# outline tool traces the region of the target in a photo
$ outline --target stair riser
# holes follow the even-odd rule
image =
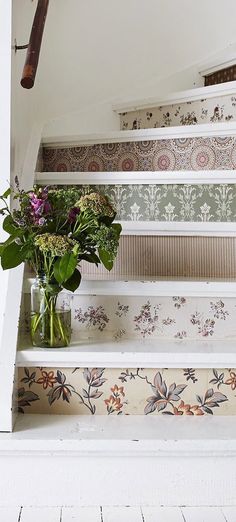
[[[222,506],[235,505],[236,474],[235,470],[236,459],[235,455],[216,458],[213,451],[201,457],[201,450],[195,452],[195,456],[182,456],[181,451],[177,457],[166,451],[157,454],[149,452],[148,457],[137,451],[130,457],[130,448],[127,453],[117,451],[116,442],[112,443],[107,442],[107,448],[99,458],[96,448],[89,456],[84,450],[79,454],[58,454],[53,451],[45,455],[43,451],[32,455],[30,451],[8,454],[0,457],[1,474],[0,483],[0,502],[1,506],[40,505],[60,506],[125,505],[153,505],[176,506],[180,505],[189,506]]]
[[[123,236],[120,240],[118,255],[113,268],[110,273],[101,266],[97,267],[86,262],[81,263],[83,278],[112,280],[117,279],[135,279],[163,277],[186,277],[199,278],[217,277],[236,278],[236,267],[235,263],[236,251],[236,238],[230,238],[178,237],[137,236]],[[224,255],[227,251],[227,257]]]
[[[137,339],[142,340],[154,338],[181,339],[225,339],[227,330],[227,339],[236,339],[236,326],[235,322],[236,308],[236,298],[202,298],[180,297],[176,296],[172,297],[123,296],[81,295],[77,294],[71,298],[72,314],[72,342],[82,342],[88,339],[100,342],[107,339],[114,340],[118,342],[125,339]],[[24,338],[29,333],[30,325],[30,294],[24,294],[22,313],[20,321],[20,333]]]
[[[88,172],[135,171],[152,171],[219,170],[234,170],[236,166],[236,137],[222,136],[224,137],[208,137],[173,139],[160,139],[145,141],[137,141],[117,143],[109,143],[86,146],[78,146],[56,147],[44,145],[42,151],[42,171],[56,172],[59,171],[63,172],[70,171]]]
[[[235,397],[236,377],[236,369],[166,369],[148,368],[142,369],[128,368],[43,368],[27,367],[18,369],[18,389],[20,393],[15,405],[21,413],[77,415],[82,416],[90,414],[115,416],[120,415],[159,415],[180,416],[184,419],[191,416],[236,415],[236,401]],[[158,390],[163,396],[159,395]]]
[[[236,221],[235,205],[236,203],[236,186],[233,184],[185,185],[181,184],[175,185],[135,184],[125,185],[119,184],[111,185],[83,185],[82,187],[75,185],[53,186],[54,189],[58,190],[62,188],[65,190],[73,189],[77,195],[77,201],[84,194],[92,192],[99,192],[106,195],[109,198],[117,212],[116,219],[126,221],[136,221],[183,222],[232,222]]]
[[[184,125],[190,125],[206,123],[216,123],[236,120],[236,95],[218,96],[205,99],[177,103],[161,106],[154,106],[147,109],[135,110],[124,113],[120,115],[120,126],[121,130],[126,130],[152,128],[169,127]]]

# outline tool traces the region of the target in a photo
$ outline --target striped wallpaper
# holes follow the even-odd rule
[[[142,277],[153,278],[160,276],[191,277],[195,278],[200,277],[216,277],[236,278],[236,238],[197,237],[139,236],[121,236],[120,245],[118,256],[114,268],[110,273],[101,267],[97,268],[93,265],[83,262],[82,269],[83,276],[87,278],[110,279],[134,279]]]

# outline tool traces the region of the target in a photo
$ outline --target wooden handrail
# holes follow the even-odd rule
[[[21,81],[22,88],[31,89],[34,85],[38,64],[41,46],[44,28],[49,4],[49,0],[38,0],[37,8],[35,14],[31,32],[30,37],[25,64]]]

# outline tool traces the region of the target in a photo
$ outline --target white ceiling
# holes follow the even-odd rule
[[[46,115],[48,119],[93,105],[106,102],[147,97],[162,94],[165,90],[172,91],[193,86],[194,81],[198,83],[200,79],[197,74],[199,64],[225,49],[230,54],[232,47],[236,40],[236,0],[50,0],[38,73],[33,95],[36,110]],[[31,28],[30,20],[33,16],[37,1],[17,0],[14,4],[19,17],[18,38],[22,44],[27,39]],[[17,56],[19,71],[23,63],[24,53]],[[28,16],[24,17],[27,9]]]

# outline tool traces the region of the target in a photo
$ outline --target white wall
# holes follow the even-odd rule
[[[200,64],[222,54],[226,57],[231,53],[236,40],[235,32],[236,4],[235,0],[167,0],[118,0],[50,0],[36,82],[32,91],[23,90],[19,84],[26,51],[20,51],[13,58],[14,79],[13,84],[15,105],[14,118],[14,162],[15,170],[22,168],[25,144],[27,143],[32,123],[40,119],[48,121],[44,135],[95,132],[100,132],[118,128],[118,119],[111,111],[111,105],[116,101],[162,95],[168,92],[189,88],[201,84],[202,80],[198,73]],[[30,0],[13,0],[14,12],[14,22],[13,35],[17,37],[18,43],[27,43],[37,2]]]
[[[122,100],[162,95],[164,93],[193,87],[201,84],[202,80],[198,73],[199,64],[221,54],[223,48],[225,57],[231,53],[231,49],[236,40],[235,28],[236,10],[236,0],[121,0],[117,2],[109,0],[50,0],[50,4],[44,42],[47,50],[42,59],[38,80],[43,106],[51,123],[45,128],[45,135],[75,132],[80,133],[101,131],[116,128],[117,122],[110,115],[111,102]],[[93,120],[94,107],[96,107],[96,114]],[[62,115],[66,116],[60,121]]]
[[[28,40],[33,17],[35,9],[35,3],[28,0],[12,0],[0,0],[0,68],[2,72],[1,77],[0,116],[0,152],[1,162],[0,191],[1,195],[9,186],[10,182],[12,183],[16,174],[20,177],[24,167],[26,154],[31,134],[36,122],[40,122],[41,114],[38,110],[37,103],[39,92],[38,88],[31,92],[23,90],[20,84],[21,75],[25,56],[25,52],[15,54],[13,47],[15,37],[18,44],[26,43]],[[1,337],[3,317],[4,318],[6,295],[9,276],[9,272],[4,273],[0,267],[0,288],[1,292],[0,307],[0,337]],[[2,219],[0,219],[0,241],[3,241],[5,236],[1,228]]]
[[[41,93],[38,84],[35,85],[34,89],[30,90],[23,89],[20,84],[26,53],[25,49],[15,53],[12,49],[12,111],[11,134],[11,140],[12,154],[11,158],[12,180],[15,174],[21,176],[24,165],[26,151],[32,131],[36,123],[45,119],[45,115],[43,115],[40,106],[40,101]],[[30,0],[13,0],[12,40],[13,45],[15,38],[18,45],[22,45],[28,43],[31,28],[37,2]]]

